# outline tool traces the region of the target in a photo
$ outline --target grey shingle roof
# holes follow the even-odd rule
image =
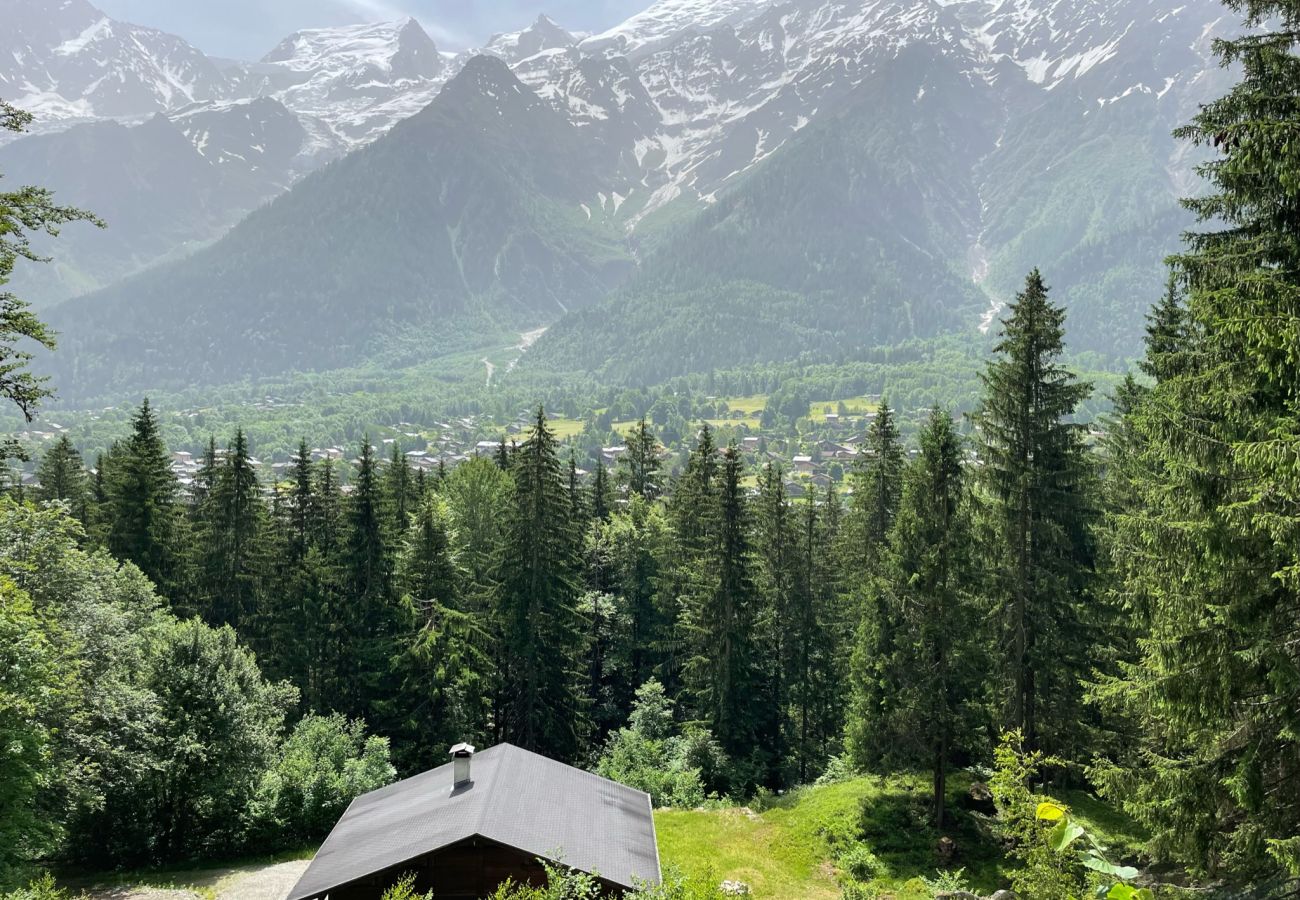
[[[334,888],[476,835],[548,859],[562,858],[564,864],[629,888],[637,882],[660,883],[660,870],[650,799],[648,794],[507,744],[501,744],[473,755],[471,785],[453,790],[453,767],[450,763],[356,798],[344,813],[287,899],[315,898]]]

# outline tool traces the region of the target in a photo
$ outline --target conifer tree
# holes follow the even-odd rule
[[[170,465],[170,459],[149,401],[145,398],[132,424],[132,434],[113,456],[109,469],[112,478],[108,488],[111,510],[109,549],[117,558],[133,562],[165,593],[172,590],[176,573],[176,536],[180,518],[176,502],[177,484]]]
[[[14,404],[26,422],[31,422],[41,404],[53,394],[45,378],[35,375],[28,367],[34,355],[23,345],[30,340],[50,351],[55,347],[55,335],[32,311],[29,304],[2,288],[10,279],[18,260],[45,261],[30,244],[32,234],[57,235],[61,226],[75,221],[89,221],[102,227],[104,223],[88,212],[55,204],[50,190],[34,186],[27,186],[0,193],[0,400]],[[32,115],[0,100],[0,132],[23,133],[31,123]],[[23,452],[15,441],[0,441],[0,463],[7,458],[23,458]]]
[[[396,578],[401,592],[408,642],[394,663],[399,669],[400,686],[393,703],[386,704],[385,718],[392,722],[389,731],[397,738],[398,758],[406,770],[420,771],[439,750],[456,742],[480,740],[487,737],[487,699],[492,680],[488,630],[463,608],[462,574],[456,565],[450,532],[450,513],[445,499],[432,494],[417,509],[398,556]]]
[[[570,518],[570,506],[554,433],[548,426],[544,411],[539,408],[530,436],[518,452],[511,469],[514,483],[504,554],[500,562],[497,607],[502,645],[503,723],[504,738],[523,747],[564,760],[573,760],[581,749],[586,717],[580,686],[584,635],[577,607],[580,591],[580,542]]]
[[[932,773],[932,815],[937,828],[945,822],[947,774],[959,752],[972,750],[975,736],[984,725],[982,697],[985,673],[980,654],[985,644],[977,624],[982,620],[974,599],[975,582],[971,553],[971,526],[964,498],[961,443],[949,414],[935,408],[920,436],[920,455],[908,468],[900,509],[891,533],[885,576],[888,615],[893,618],[894,652],[884,663],[893,670],[891,680],[898,690],[886,732],[877,738],[890,741],[891,755],[899,763],[927,765]]]
[[[904,454],[893,411],[883,397],[880,406],[867,434],[866,439],[852,472],[853,496],[844,531],[846,565],[860,578],[870,571],[880,550],[886,543],[901,497]]]
[[[311,457],[306,440],[301,440],[293,460],[290,475],[290,491],[287,506],[287,518],[289,529],[289,561],[295,565],[301,565],[311,544],[313,511],[316,501]]]
[[[204,582],[201,588],[209,599],[201,611],[208,623],[217,626],[228,624],[239,630],[256,610],[256,598],[259,590],[257,553],[264,523],[264,511],[258,482],[243,430],[239,428],[217,471],[211,494],[203,503],[208,508],[194,542],[207,562],[202,568]]]
[[[609,520],[613,506],[613,499],[608,478],[608,472],[602,459],[598,460],[592,481],[591,498],[588,505],[593,519],[600,522],[605,522]]]
[[[626,451],[619,460],[619,479],[630,495],[636,494],[647,500],[655,500],[663,490],[659,480],[659,443],[643,416],[626,437]]]
[[[393,592],[391,559],[384,538],[383,501],[378,464],[368,435],[363,440],[351,493],[346,503],[346,534],[341,567],[349,608],[343,612],[347,677],[351,684],[351,714],[375,720],[381,719],[380,705],[393,689],[388,661],[395,653],[399,636],[400,611]]]
[[[410,524],[414,486],[412,481],[410,468],[407,464],[398,443],[394,440],[388,462],[383,470],[381,491],[385,538],[388,543],[395,544],[403,539]]]
[[[792,601],[785,611],[785,681],[787,685],[789,737],[785,743],[791,750],[798,783],[807,783],[827,760],[843,728],[843,672],[840,634],[847,623],[840,611],[835,571],[837,561],[832,551],[839,501],[831,488],[820,502],[815,488],[810,491],[798,515],[794,537],[793,581]]]
[[[726,451],[718,479],[716,524],[701,558],[691,605],[692,654],[685,671],[695,711],[708,725],[736,767],[738,787],[752,786],[765,778],[771,761],[757,741],[761,712],[751,703],[760,685],[754,630],[759,598],[752,579],[748,513],[741,483],[742,462],[733,446]]]
[[[1167,303],[1155,313],[1147,369],[1158,381],[1129,420],[1143,454],[1136,484],[1142,503],[1117,523],[1118,540],[1130,551],[1123,587],[1150,610],[1138,661],[1101,694],[1121,701],[1144,725],[1140,757],[1107,777],[1109,789],[1152,829],[1156,851],[1204,871],[1261,877],[1280,870],[1300,878],[1300,645],[1295,640],[1300,615],[1300,489],[1295,460],[1300,441],[1300,367],[1296,339],[1300,289],[1300,144],[1293,137],[1300,125],[1300,3],[1295,0],[1228,0],[1253,29],[1215,46],[1223,64],[1237,67],[1241,79],[1226,96],[1207,105],[1180,135],[1213,154],[1200,170],[1212,191],[1185,203],[1206,225],[1173,262],[1188,299],[1176,328],[1168,328]]]
[[[992,360],[982,375],[985,395],[974,419],[978,431],[979,473],[985,517],[985,549],[991,594],[1000,628],[997,640],[1006,684],[1004,693],[1006,724],[1022,732],[1028,745],[1068,755],[1079,735],[1080,672],[1085,671],[1093,637],[1086,613],[1086,592],[1094,559],[1089,531],[1093,518],[1090,466],[1080,427],[1069,420],[1091,389],[1062,367],[1064,310],[1050,302],[1043,278],[1035,269],[1010,307]]]
[[[67,435],[63,433],[43,458],[37,472],[39,487],[35,492],[36,499],[44,501],[62,501],[67,503],[72,515],[86,525],[88,518],[89,490],[83,460]]]
[[[767,464],[760,479],[760,490],[753,511],[754,536],[755,582],[761,594],[761,606],[756,612],[756,630],[761,646],[758,660],[764,692],[758,701],[777,715],[779,725],[769,739],[771,753],[782,759],[798,728],[791,716],[790,680],[797,674],[798,628],[795,611],[799,602],[798,589],[806,585],[799,580],[798,563],[802,549],[780,472],[775,466]]]

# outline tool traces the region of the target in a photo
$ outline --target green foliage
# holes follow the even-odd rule
[[[580,548],[556,450],[556,439],[539,407],[533,430],[512,464],[514,491],[507,515],[505,549],[500,563],[496,610],[502,637],[502,681],[508,686],[502,720],[504,738],[520,746],[562,759],[575,759],[580,749],[585,723],[585,703],[579,688],[578,662],[583,651],[583,634],[577,606]]]
[[[1032,271],[1004,320],[995,353],[984,374],[985,397],[973,420],[978,430],[978,476],[982,509],[983,551],[989,560],[987,586],[999,626],[997,645],[1005,687],[1001,688],[1005,720],[1023,731],[1030,745],[1074,752],[1081,739],[1079,673],[1088,667],[1095,641],[1095,623],[1087,614],[1094,555],[1091,527],[1094,517],[1090,461],[1083,440],[1083,427],[1071,419],[1092,389],[1062,365],[1065,309],[1052,303],[1040,272]]]
[[[702,803],[706,797],[700,767],[692,761],[692,744],[679,735],[673,719],[673,703],[658,681],[652,680],[638,688],[628,726],[619,730],[610,737],[595,767],[596,772],[605,777],[647,792],[655,806],[692,808]]]
[[[366,736],[364,723],[335,715],[326,716],[308,715],[300,721],[278,750],[276,759],[262,777],[249,807],[250,826],[260,848],[296,848],[322,839],[354,797],[392,782],[396,772],[389,761],[388,740],[377,736]]]
[[[381,896],[381,900],[433,900],[433,892],[429,891],[423,894],[418,893],[415,888],[415,876],[412,872],[399,878],[397,882],[385,889]]]
[[[30,598],[6,576],[0,575],[0,749],[0,803],[5,812],[0,818],[0,886],[15,882],[28,863],[57,844],[58,828],[41,802],[42,795],[62,773],[53,753],[52,714],[67,675],[37,618]]]
[[[52,874],[46,872],[32,880],[27,884],[6,893],[0,893],[0,900],[82,900],[86,897],[85,893],[73,896],[65,889],[58,886]]]
[[[27,185],[14,191],[0,192],[0,401],[14,404],[29,423],[43,401],[53,396],[46,380],[28,370],[33,354],[20,346],[23,341],[31,341],[47,349],[55,347],[55,334],[32,312],[27,303],[2,288],[10,279],[18,260],[44,261],[31,247],[31,236],[42,233],[55,237],[63,225],[78,221],[90,221],[102,227],[102,223],[90,213],[70,207],[55,205],[51,190]],[[31,115],[0,100],[0,131],[23,133],[31,121]],[[8,441],[0,444],[0,462],[17,449]]]

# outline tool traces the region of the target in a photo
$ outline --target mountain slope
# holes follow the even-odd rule
[[[980,206],[970,175],[997,135],[989,132],[991,91],[923,47],[912,48],[859,87],[840,114],[808,128],[786,147],[721,192],[710,207],[677,230],[646,258],[636,279],[614,299],[557,323],[528,354],[524,366],[586,369],[631,382],[661,380],[676,374],[793,357],[810,353],[846,358],[870,348],[959,329],[979,312],[984,297],[965,277],[951,247],[964,247],[979,224]],[[922,84],[932,85],[925,116],[917,116]]]
[[[301,181],[294,190],[252,215],[218,243],[188,259],[138,276],[115,288],[62,304],[50,316],[63,335],[58,361],[72,365],[61,373],[65,395],[82,396],[103,389],[213,383],[292,370],[317,370],[357,363],[416,329],[429,343],[414,349],[425,356],[475,319],[533,325],[602,296],[628,267],[621,241],[582,218],[578,200],[593,191],[593,165],[579,131],[520,83],[498,59],[481,57],[471,61],[428,108],[370,146]]]
[[[19,267],[10,289],[40,307],[105,286],[166,258],[180,256],[220,236],[253,209],[285,190],[302,173],[314,169],[341,151],[306,131],[301,120],[275,101],[266,100],[196,104],[166,116],[159,114],[142,124],[129,127],[112,120],[75,125],[66,131],[37,135],[0,147],[0,171],[17,184],[40,184],[56,191],[60,199],[94,211],[107,222],[107,229],[68,228],[56,240],[37,235],[35,248],[53,260],[49,265]]]

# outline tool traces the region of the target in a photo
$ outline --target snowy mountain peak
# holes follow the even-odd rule
[[[779,0],[659,0],[654,5],[606,32],[592,36],[583,42],[583,49],[595,53],[636,57],[679,38],[685,33],[712,28],[722,24],[734,24],[750,19],[776,4]]]
[[[83,0],[70,0],[57,4],[28,0],[0,0],[0,96],[35,114],[37,130],[81,120],[101,118],[141,118],[179,105],[228,95],[231,85],[214,63],[182,39],[157,30],[118,22]]]
[[[262,64],[277,66],[289,71],[306,73],[370,70],[409,77],[434,77],[440,72],[443,61],[434,43],[415,19],[409,17],[400,21],[302,30],[286,38],[262,59]],[[426,57],[424,71],[398,72],[410,58]]]
[[[494,35],[485,47],[484,52],[497,56],[512,64],[548,50],[566,49],[578,45],[578,40],[573,34],[559,26],[545,14],[541,14],[532,25],[521,31]]]

